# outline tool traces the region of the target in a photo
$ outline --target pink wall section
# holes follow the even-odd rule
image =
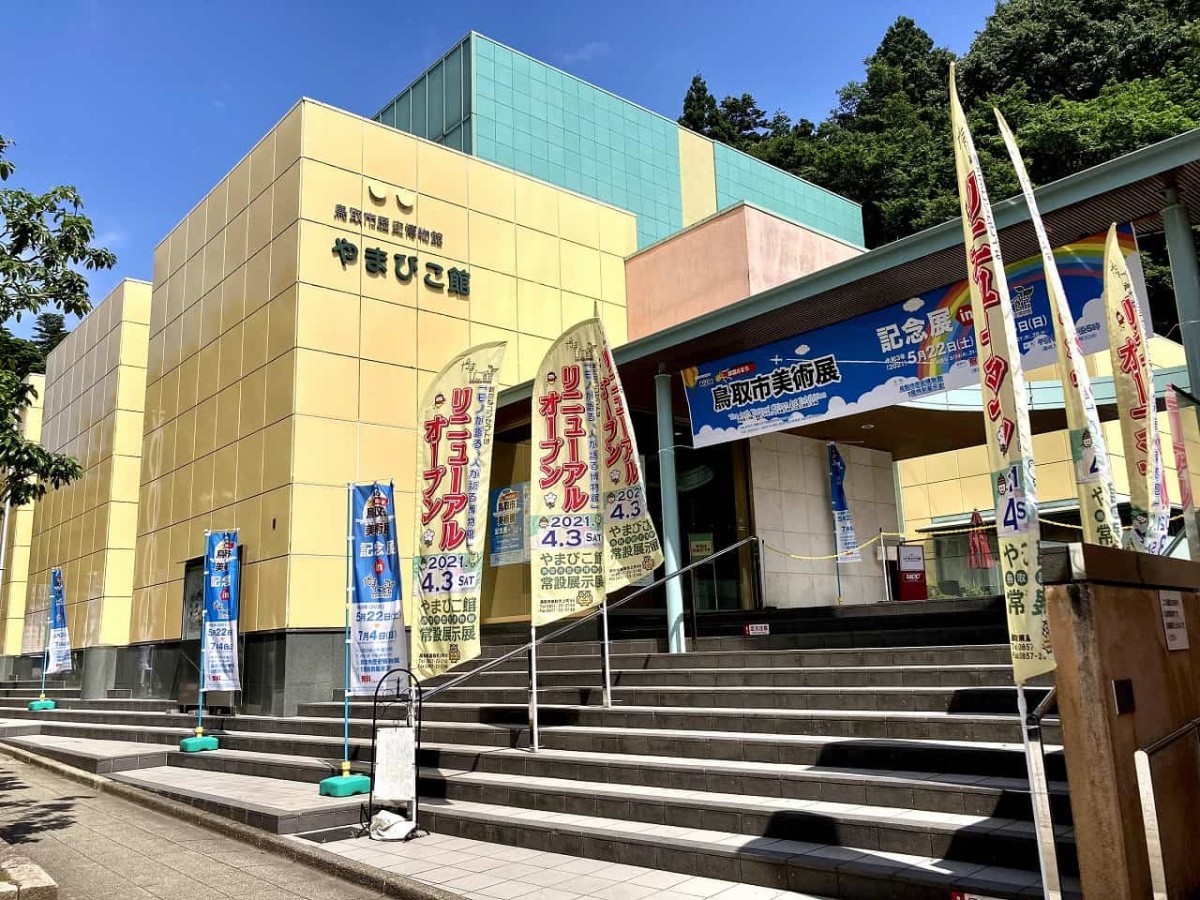
[[[861,253],[863,251],[746,204],[740,204],[626,259],[628,338],[632,340],[672,326],[720,308]]]
[[[749,276],[749,295],[753,295],[860,254],[863,250],[811,231],[790,222],[752,208],[746,208],[747,245],[750,253]]]
[[[666,240],[626,260],[627,329],[630,340],[664,329],[749,296],[749,281],[744,207],[738,207]]]

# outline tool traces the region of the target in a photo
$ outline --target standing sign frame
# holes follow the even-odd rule
[[[423,688],[413,671],[404,667],[397,667],[387,672],[377,683],[373,699],[371,743],[370,788],[367,807],[368,835],[372,840],[382,839],[371,826],[377,814],[399,798],[387,797],[382,801],[376,796],[380,789],[381,777],[378,770],[381,755],[378,751],[381,729],[411,729],[412,775],[406,790],[411,796],[402,799],[407,800],[407,827],[402,829],[401,840],[408,841],[423,834],[419,827],[419,782],[423,701]],[[386,772],[382,778],[386,785],[396,773]],[[390,679],[394,680],[395,690],[385,690]]]

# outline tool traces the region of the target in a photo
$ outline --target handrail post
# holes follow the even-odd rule
[[[1152,891],[1155,900],[1167,900],[1166,878],[1156,806],[1150,760],[1150,756],[1143,748],[1134,752],[1134,760],[1147,849]]]
[[[890,603],[892,601],[890,577],[890,572],[888,566],[888,559],[886,541],[882,527],[879,527],[879,543],[880,547],[882,572],[885,590],[885,601]]]
[[[1152,893],[1155,900],[1167,900],[1168,896],[1165,862],[1163,856],[1151,764],[1152,756],[1186,735],[1190,735],[1200,741],[1200,718],[1197,718],[1150,744],[1135,751],[1134,760],[1151,880]],[[1200,742],[1196,749],[1200,754]]]
[[[1025,750],[1030,796],[1033,811],[1036,839],[1042,878],[1043,894],[1046,900],[1061,900],[1062,895],[1058,868],[1054,829],[1051,812],[1041,732],[1040,715],[1044,710],[1041,706],[1033,715],[1029,715],[1024,687],[1018,683],[1017,688],[1018,707]]]
[[[698,629],[697,606],[697,597],[694,589],[690,599],[690,616],[692,649],[696,653],[699,649],[698,641],[699,637]]]
[[[591,621],[602,612],[599,608],[593,608],[590,612],[571,620],[565,625],[539,638],[531,624],[531,638],[529,643],[520,645],[509,651],[428,690],[425,695],[425,699],[431,699],[443,690],[457,687],[467,680],[490,670],[535,648],[536,644],[556,639],[579,626]],[[761,543],[761,539],[755,535],[736,542],[705,558],[680,569],[671,575],[658,579],[633,591],[611,605],[615,609],[657,588],[668,581],[700,566],[708,564],[715,558],[734,551],[752,542]]]
[[[530,629],[529,662],[529,712],[530,746],[531,751],[537,752],[539,748],[539,735],[537,697],[537,642],[536,626],[531,622]]]
[[[602,628],[601,639],[602,643],[601,650],[601,662],[603,686],[603,707],[612,707],[611,671],[610,648],[607,597],[603,597],[601,604],[601,620]]]

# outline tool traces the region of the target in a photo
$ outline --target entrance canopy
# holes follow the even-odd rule
[[[649,411],[654,409],[654,375],[694,366],[860,316],[966,278],[960,221],[950,221],[622,346],[614,351],[631,408]],[[1167,189],[1175,188],[1192,221],[1200,221],[1200,130],[1194,130],[1042,187],[1036,197],[1052,244],[1057,246],[1106,230],[1111,222],[1132,222],[1138,234],[1161,233]],[[957,404],[938,397],[797,427],[793,432],[813,438],[846,441],[888,452],[897,460],[984,443],[983,420],[962,390]],[[993,204],[1005,260],[1021,259],[1039,253],[1025,202],[1019,197]],[[499,431],[520,430],[528,423],[531,383],[527,382],[502,392],[497,423]],[[1057,406],[1047,397],[1036,398],[1030,415],[1035,433],[1065,428],[1060,394]],[[681,413],[686,407],[681,380],[672,377],[673,408]],[[1175,383],[1187,382],[1182,371]],[[1103,387],[1096,385],[1103,404]]]

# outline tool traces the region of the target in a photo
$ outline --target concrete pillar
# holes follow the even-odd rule
[[[82,659],[80,679],[81,685],[81,695],[83,699],[106,699],[116,682],[118,648],[110,646],[85,648],[82,652]]]
[[[658,449],[662,518],[662,540],[664,556],[664,575],[669,576],[680,570],[681,549],[676,471],[674,451],[675,443],[671,385],[671,375],[661,368],[655,379]],[[681,577],[674,577],[665,583],[667,605],[668,649],[673,653],[686,652]]]
[[[1165,192],[1168,205],[1162,211],[1162,215],[1180,327],[1180,342],[1184,346],[1191,392],[1200,391],[1200,270],[1187,209],[1180,201],[1177,189],[1170,186]]]

